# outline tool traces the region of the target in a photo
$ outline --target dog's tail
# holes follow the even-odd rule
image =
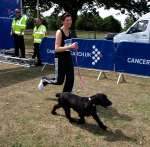
[[[61,93],[56,93],[56,97],[58,97],[58,99],[61,95]]]

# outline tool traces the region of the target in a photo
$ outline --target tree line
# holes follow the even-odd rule
[[[120,32],[122,30],[121,23],[116,19],[112,16],[109,16],[103,19],[99,14],[94,15],[93,13],[89,12],[84,12],[84,13],[78,16],[75,24],[76,30],[91,31],[97,31],[114,32]],[[48,27],[50,30],[54,30],[58,29],[61,25],[60,18],[57,16],[52,14],[51,16],[47,17],[46,16],[46,20],[48,23]]]
[[[95,9],[95,7],[99,8],[103,7],[106,9],[114,8],[114,9],[122,11],[120,12],[123,13],[129,13],[127,14],[134,18],[136,18],[133,16],[137,15],[141,15],[146,13],[150,11],[150,7],[149,0],[39,0],[39,6],[38,6],[41,12],[42,12],[46,11],[55,6],[55,11],[57,14],[63,11],[68,12],[72,15],[73,19],[72,32],[75,36],[76,35],[74,30],[77,24],[76,22],[78,18],[77,13],[82,10],[88,11],[86,10],[91,10]],[[21,1],[23,2],[24,9],[26,9],[30,10],[30,13],[35,14],[35,13],[37,6],[37,0],[25,0]]]

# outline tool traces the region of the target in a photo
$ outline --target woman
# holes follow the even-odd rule
[[[70,50],[74,49],[78,49],[78,44],[76,43],[72,43],[70,30],[69,30],[72,24],[72,18],[70,14],[66,13],[64,15],[63,13],[62,20],[63,25],[59,30],[58,29],[56,33],[55,48],[55,78],[51,79],[45,78],[47,77],[43,77],[38,86],[39,90],[43,90],[44,88],[47,84],[62,85],[64,82],[65,79],[64,89],[63,87],[63,92],[72,92],[72,90],[74,83],[74,69],[73,62]]]

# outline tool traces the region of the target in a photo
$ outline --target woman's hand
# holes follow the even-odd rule
[[[70,45],[70,49],[79,49],[78,43],[76,42],[75,42]]]

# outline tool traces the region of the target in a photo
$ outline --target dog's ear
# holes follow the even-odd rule
[[[93,97],[98,98],[107,98],[107,95],[106,95],[102,93],[98,93]]]
[[[97,99],[98,95],[97,94],[90,97],[91,98],[91,102],[95,104],[97,104]]]
[[[56,93],[56,97],[58,97],[58,99],[61,95],[61,93]]]
[[[108,96],[102,93],[99,93],[91,97],[93,103],[97,105],[100,105],[104,107],[107,107],[113,104],[112,103],[107,97]]]
[[[94,99],[101,97],[103,95],[100,93],[98,93],[94,95],[89,98]]]

